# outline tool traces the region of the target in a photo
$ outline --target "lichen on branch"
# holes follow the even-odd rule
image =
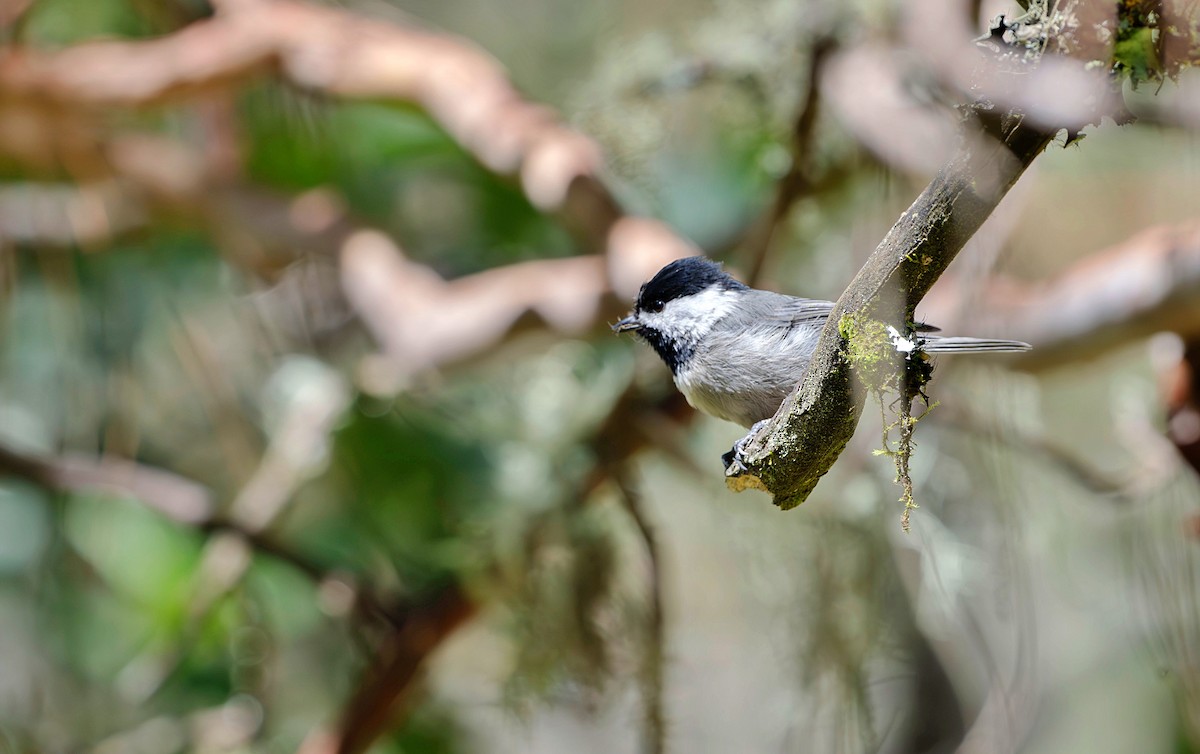
[[[773,494],[775,504],[786,510],[803,502],[840,454],[857,427],[866,390],[846,355],[847,341],[842,332],[843,317],[860,315],[901,325],[912,320],[914,308],[1015,181],[1052,138],[1052,133],[1025,122],[1017,113],[997,118],[988,114],[972,119],[990,138],[964,140],[958,152],[898,220],[835,305],[800,385],[785,401],[773,419],[744,445],[744,471],[726,478],[731,489],[759,488]]]
[[[910,321],[919,302],[1024,171],[1060,130],[1066,129],[1068,143],[1078,140],[1079,128],[1106,115],[1122,121],[1127,116],[1115,95],[1121,81],[1161,80],[1194,63],[1200,33],[1192,20],[1159,29],[1160,48],[1147,47],[1145,30],[1172,22],[1169,4],[1154,3],[1162,12],[1141,14],[1139,2],[1125,1],[1100,7],[1105,18],[1083,19],[1083,5],[1049,9],[1044,1],[1022,4],[1027,13],[1011,21],[997,20],[971,53],[939,43],[938,75],[973,98],[963,108],[959,149],[893,226],[837,302],[799,385],[767,424],[743,443],[742,463],[730,467],[726,481],[731,490],[762,489],[773,495],[775,504],[786,510],[803,502],[843,450],[856,429],[868,387],[879,382],[869,350],[859,344],[863,321],[877,321],[900,326]],[[1107,71],[1108,97],[1093,92],[1090,70]],[[1047,84],[1079,83],[1069,107],[1059,107],[1062,93]],[[901,411],[901,446],[911,447],[911,411]],[[911,511],[911,490],[906,487],[905,506]],[[967,68],[975,72],[968,82],[961,73]],[[1053,103],[1044,95],[1056,91]],[[901,480],[907,475],[898,463]]]

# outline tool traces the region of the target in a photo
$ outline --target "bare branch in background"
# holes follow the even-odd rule
[[[147,41],[109,41],[84,43],[53,54],[23,49],[12,50],[0,63],[0,88],[10,97],[43,105],[73,108],[125,107],[155,104],[179,96],[219,87],[271,66],[273,53],[269,36],[236,18],[218,18],[192,24],[169,36]]]
[[[404,712],[404,707],[425,658],[459,627],[476,613],[477,605],[458,585],[450,585],[437,591],[431,596],[407,606],[402,612],[396,630],[385,639],[365,672],[365,676],[347,705],[335,731],[319,730],[309,735],[300,748],[298,754],[359,754],[368,750],[379,736],[396,727]]]
[[[633,217],[621,219],[611,230],[610,255],[521,262],[446,281],[427,267],[408,261],[395,243],[381,233],[366,231],[350,234],[341,246],[340,261],[343,290],[352,306],[382,347],[384,356],[366,376],[373,390],[391,391],[411,375],[473,357],[495,346],[513,332],[534,324],[565,335],[579,335],[620,314],[624,307],[619,301],[631,298],[643,280],[643,264],[659,265],[697,251],[657,221]]]
[[[147,219],[145,209],[119,182],[107,181],[83,186],[55,184],[11,184],[0,187],[0,240],[18,243],[35,244],[45,247],[78,245],[87,248],[95,248],[111,242],[113,238],[143,226]]]
[[[650,754],[661,754],[666,750],[667,724],[664,702],[664,676],[666,652],[666,631],[664,613],[664,586],[659,542],[653,524],[648,520],[641,496],[632,480],[628,478],[628,469],[623,466],[614,469],[612,475],[625,509],[635,523],[645,548],[648,565],[649,619],[641,685],[645,718],[642,750]]]
[[[947,106],[932,102],[919,102],[913,97],[911,83],[905,79],[912,61],[900,49],[884,47],[875,43],[865,43],[839,52],[832,56],[820,81],[822,95],[842,125],[852,132],[856,139],[885,163],[912,175],[931,176],[952,157],[959,132],[957,115]]]
[[[595,324],[609,290],[600,257],[539,261],[501,267],[447,282],[425,267],[408,261],[391,240],[380,233],[360,232],[347,238],[340,257],[342,284],[349,302],[381,345],[389,367],[403,374],[376,374],[369,380],[371,388],[383,393],[395,388],[395,377],[415,374],[480,352],[494,345],[528,313],[562,333],[582,333]]]
[[[915,52],[938,78],[973,101],[988,103],[991,108],[1021,111],[1030,125],[1054,132],[1064,128],[1074,133],[1107,115],[1122,120],[1126,113],[1119,91],[1110,78],[1110,63],[1117,32],[1116,3],[1058,3],[1055,7],[1032,10],[1019,21],[1008,20],[1003,27],[992,30],[991,52],[987,57],[979,55],[976,27],[964,4],[955,0],[922,0],[905,15],[904,35],[907,49]],[[1029,67],[1028,62],[1036,57],[1038,65]],[[1075,15],[1081,11],[1090,15],[1082,19]],[[929,19],[939,19],[936,25],[929,24]]]
[[[1025,370],[1044,370],[1090,358],[1166,330],[1188,339],[1200,336],[1200,221],[1150,228],[1122,243],[1089,256],[1045,282],[1027,283],[995,277],[975,295],[970,322],[954,322],[959,293],[950,279],[936,286],[924,302],[921,315],[948,327],[966,327],[982,335],[1000,333],[1032,343],[1035,349],[1018,357],[1014,363]]]
[[[365,616],[390,624],[392,632],[379,651],[390,663],[380,671],[384,675],[369,682],[359,696],[369,696],[378,685],[393,702],[404,694],[427,654],[476,610],[457,584],[451,584],[428,596],[429,600],[398,609],[387,606],[370,588],[360,588],[344,574],[330,571],[267,535],[261,518],[250,521],[247,527],[218,512],[208,488],[175,474],[130,461],[110,458],[97,459],[80,456],[43,457],[0,446],[0,476],[21,478],[55,492],[107,494],[131,498],[176,522],[211,532],[189,606],[190,620],[194,623],[243,578],[254,552],[264,553],[291,565],[324,588],[337,589],[340,605],[347,613],[358,608]],[[124,692],[142,701],[157,691],[186,655],[179,646],[153,647],[146,654],[138,654],[122,676],[136,679],[136,685],[125,684]],[[385,728],[365,728],[399,721],[396,716],[364,718],[381,713],[379,709],[350,708],[343,736],[345,740],[339,747],[317,751],[360,751]],[[190,642],[191,631],[185,631],[184,644]]]
[[[0,477],[24,479],[45,489],[61,493],[110,495],[134,500],[174,522],[213,532],[227,532],[250,544],[253,548],[289,564],[316,581],[330,580],[345,583],[344,575],[329,572],[262,532],[243,528],[220,513],[210,490],[197,482],[174,473],[132,461],[109,457],[99,458],[75,454],[52,456],[27,453],[0,444]],[[351,601],[362,601],[375,617],[389,618],[390,614],[375,597],[365,593],[355,593]]]
[[[26,479],[49,490],[61,492],[113,494],[133,498],[174,521],[195,525],[211,520],[215,512],[215,503],[209,490],[200,484],[172,473],[116,458],[94,458],[76,455],[45,457],[0,446],[0,476],[11,476]]]
[[[264,0],[260,2],[220,4],[218,16],[151,42],[91,42],[56,53],[21,50],[0,61],[0,92],[29,110],[145,106],[159,103],[273,70],[297,86],[335,96],[409,101],[420,105],[457,142],[493,172],[517,175],[528,198],[540,210],[561,213],[594,250],[607,252],[609,274],[622,298],[632,298],[638,285],[669,260],[698,251],[662,225],[644,219],[647,229],[630,230],[616,200],[598,177],[602,164],[599,148],[590,139],[562,125],[549,109],[521,98],[496,61],[465,40],[375,21],[339,10],[285,0]]]
[[[768,254],[782,224],[793,206],[814,188],[812,175],[811,154],[822,93],[820,83],[824,67],[835,46],[833,39],[823,38],[815,41],[810,54],[807,87],[804,100],[799,109],[792,129],[790,151],[791,160],[787,171],[777,183],[775,195],[763,216],[751,228],[741,251],[747,259],[746,282],[752,286],[761,278]]]
[[[223,4],[217,17],[150,42],[95,42],[54,53],[23,51],[0,62],[0,91],[28,106],[22,115],[50,128],[56,121],[51,111],[38,108],[124,107],[156,104],[273,69],[302,87],[344,97],[382,97],[416,102],[484,165],[499,172],[518,174],[529,199],[542,210],[560,212],[602,256],[516,265],[447,284],[425,267],[405,261],[381,235],[353,235],[356,228],[338,215],[318,228],[304,227],[281,199],[262,191],[218,182],[198,156],[168,141],[150,137],[123,137],[102,150],[112,170],[135,183],[121,207],[138,208],[148,200],[163,209],[208,216],[221,225],[236,220],[264,241],[239,259],[258,271],[283,268],[297,249],[322,245],[326,253],[349,248],[342,261],[346,291],[385,350],[384,369],[374,370],[377,389],[394,389],[407,376],[489,348],[528,314],[561,332],[577,333],[620,311],[611,294],[629,301],[643,281],[671,259],[698,253],[698,249],[656,220],[626,217],[598,177],[599,149],[587,138],[561,125],[548,109],[521,99],[496,62],[464,40],[374,21],[336,10],[282,0],[260,2]],[[422,302],[452,307],[455,317],[404,299],[416,293]],[[19,139],[5,144],[8,152],[35,149]],[[76,242],[110,230],[102,228],[75,235]],[[543,286],[547,274],[555,276],[555,286]]]
[[[219,182],[209,175],[200,155],[180,143],[159,137],[123,136],[105,147],[115,177],[91,190],[54,185],[0,191],[0,222],[9,214],[13,220],[0,225],[12,240],[51,244],[101,244],[143,223],[152,212],[185,217],[212,226],[218,237],[225,237],[231,261],[270,280],[305,254],[340,260],[343,290],[351,306],[383,348],[382,359],[375,360],[369,375],[373,391],[389,393],[411,376],[477,356],[518,331],[540,326],[561,334],[580,335],[620,315],[628,299],[654,267],[698,251],[657,220],[629,217],[618,220],[609,232],[609,255],[520,262],[447,282],[425,265],[409,261],[392,240],[353,221],[333,194],[314,190],[293,198],[250,185]]]

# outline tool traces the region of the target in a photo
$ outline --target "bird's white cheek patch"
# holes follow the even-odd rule
[[[735,305],[737,293],[714,286],[694,295],[678,298],[667,303],[662,312],[641,314],[642,322],[671,338],[684,341],[693,341],[701,338],[708,333],[717,321],[728,314]]]

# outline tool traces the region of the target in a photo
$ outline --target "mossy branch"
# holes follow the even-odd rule
[[[847,356],[847,341],[840,329],[844,317],[861,316],[901,324],[911,320],[917,304],[1032,161],[1051,141],[1054,132],[1031,125],[1015,113],[1001,117],[983,116],[973,123],[986,138],[965,138],[958,151],[908,209],[903,213],[836,303],[803,379],[772,419],[744,446],[744,471],[726,477],[731,490],[760,489],[773,495],[775,504],[786,510],[803,502],[832,465],[855,432],[866,393]]]
[[[1036,71],[1049,48],[1057,59],[1042,87],[1062,73],[1065,60],[1089,70],[1099,61],[1107,68],[1110,90],[1119,92],[1122,84],[1159,83],[1200,62],[1200,32],[1193,18],[1164,12],[1161,3],[1120,2],[1095,18],[1080,16],[1083,7],[1048,8],[1046,2],[1021,3],[1027,14],[1012,22],[997,17],[981,45],[993,48],[995,66],[978,70],[969,84],[956,73],[970,63],[966,57],[952,55],[940,73],[980,99],[966,118],[961,146],[926,189],[901,216],[836,303],[801,382],[769,422],[742,444],[741,464],[730,465],[726,481],[733,490],[753,488],[769,491],[780,508],[792,508],[805,500],[842,451],[855,431],[864,401],[861,346],[857,366],[844,331],[848,315],[860,322],[875,320],[899,326],[911,321],[915,307],[1032,161],[1040,154],[1060,128],[1067,129],[1067,143],[1078,141],[1080,127],[1106,114],[1123,123],[1128,115],[1121,104],[1093,91],[1091,104],[1081,103],[1074,111],[1047,106],[1046,96],[1021,92],[1022,75]],[[1041,121],[1022,115],[1022,100]],[[911,448],[911,425],[904,433]]]

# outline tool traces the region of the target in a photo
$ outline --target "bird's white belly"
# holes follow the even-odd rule
[[[691,405],[704,413],[748,427],[773,415],[803,373],[803,364],[799,357],[750,360],[728,357],[726,352],[697,351],[692,360],[674,375],[675,384]],[[771,353],[770,350],[750,348],[750,352]],[[739,364],[737,369],[727,368],[732,364]]]
[[[747,427],[759,419],[772,415],[778,404],[767,409],[764,415],[756,418],[750,416],[764,412],[764,408],[755,404],[756,393],[737,389],[733,386],[724,386],[699,379],[695,370],[682,369],[675,377],[675,384],[691,406],[706,414]]]

